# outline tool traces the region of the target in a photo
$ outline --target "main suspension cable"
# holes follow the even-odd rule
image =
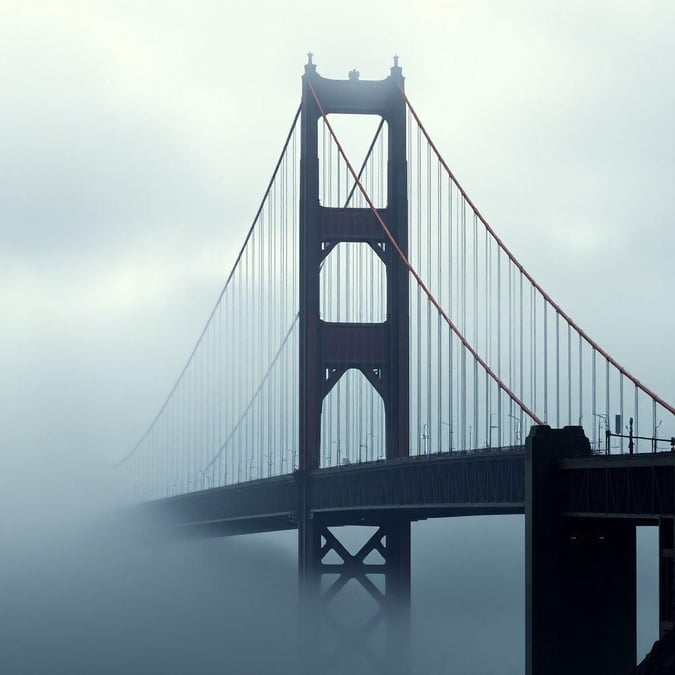
[[[402,96],[411,113],[429,144],[444,168],[456,186],[461,195],[496,242],[510,260],[543,298],[585,341],[623,375],[648,396],[672,414],[675,415],[675,406],[669,404],[630,373],[585,332],[576,323],[544,290],[535,280],[507,247],[477,208],[459,182],[434,143],[402,87],[398,85]]]
[[[129,452],[116,462],[110,464],[111,469],[122,465],[133,456],[151,432],[164,412],[193,360],[198,349],[209,327],[219,305],[234,276],[265,205],[280,168],[296,127],[301,111],[301,105],[299,105],[293,119],[282,149],[251,225],[248,231],[230,272],[222,288],[199,336],[184,366],[159,410],[143,434]]]
[[[324,122],[355,182],[358,186],[366,202],[405,266],[416,281],[420,288],[458,338],[464,347],[490,376],[500,389],[525,411],[528,416],[537,424],[543,424],[542,420],[520,400],[492,370],[471,345],[446,313],[427,287],[402,250],[386,225],[365,189],[351,163],[347,157],[342,146],[337,138],[311,82],[307,82]]]

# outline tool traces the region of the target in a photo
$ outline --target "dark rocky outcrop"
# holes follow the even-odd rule
[[[651,650],[640,664],[636,668],[633,672],[633,675],[675,675],[675,631],[669,631],[659,640],[655,642]]]

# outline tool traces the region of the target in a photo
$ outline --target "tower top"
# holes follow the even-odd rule
[[[399,57],[396,53],[393,58],[394,63],[391,69],[391,74],[393,77],[402,78],[402,69],[399,65]]]
[[[306,55],[307,57],[307,61],[304,68],[306,74],[317,74],[317,65],[313,62],[314,54],[310,50]],[[399,65],[399,57],[396,53],[393,58],[393,65],[390,72],[392,77],[399,78],[402,80],[402,69]],[[348,74],[348,79],[352,81],[359,80],[361,75],[357,69],[352,69]]]
[[[310,50],[307,54],[307,62],[305,66],[305,74],[311,74],[316,73],[316,66],[313,62],[313,57],[314,55]]]

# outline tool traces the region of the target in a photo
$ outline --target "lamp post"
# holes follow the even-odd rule
[[[609,432],[609,422],[608,415],[601,413],[593,413],[594,416],[598,418],[598,427],[597,448],[598,452],[601,447],[602,427],[604,423],[604,425],[606,432]],[[609,445],[608,438],[606,448],[606,454],[609,454]]]
[[[657,447],[657,432],[658,428],[661,426],[663,420],[659,420],[659,422],[658,423],[654,425],[654,432],[653,443],[652,452],[656,453]]]
[[[338,467],[340,465],[341,457],[340,444],[339,440],[335,441],[331,441],[329,445],[336,445],[337,463]],[[329,456],[329,465],[332,458],[332,456]]]
[[[378,439],[377,440],[378,453],[377,454],[379,459],[380,453],[379,451],[380,447],[380,437],[377,435],[373,433],[369,432],[368,434],[367,432],[366,438],[371,437],[374,439]],[[373,456],[374,456],[375,453],[373,451]],[[370,457],[372,459],[375,457]]]
[[[514,420],[516,426],[514,436],[514,441],[518,444],[521,440],[521,431],[520,426],[521,422],[519,418],[509,412],[508,415],[509,417]]]
[[[441,424],[449,427],[449,444],[448,451],[450,454],[453,450],[452,444],[453,430],[453,425],[450,423],[441,420]]]
[[[492,447],[492,429],[498,429],[498,426],[492,424],[492,420],[494,413],[490,413],[489,419],[488,434],[487,443],[487,447],[490,448]]]

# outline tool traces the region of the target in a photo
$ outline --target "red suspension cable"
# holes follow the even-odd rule
[[[536,424],[540,425],[544,422],[510,390],[493,371],[474,349],[445,312],[423,281],[401,249],[377,210],[361,182],[351,163],[347,157],[342,146],[337,138],[318,97],[310,82],[307,82],[325,124],[354,180],[369,207],[389,240],[397,252],[403,263],[434,307],[470,354],[481,366],[502,391],[522,409]]]
[[[402,97],[430,146],[459,191],[486,229],[495,240],[498,245],[522,274],[563,319],[595,350],[638,388],[675,416],[675,406],[670,405],[642,383],[615,360],[579,327],[574,321],[543,289],[534,279],[506,246],[477,208],[456,178],[440,153],[420,119],[416,111],[410,102],[403,88],[398,84]]]

